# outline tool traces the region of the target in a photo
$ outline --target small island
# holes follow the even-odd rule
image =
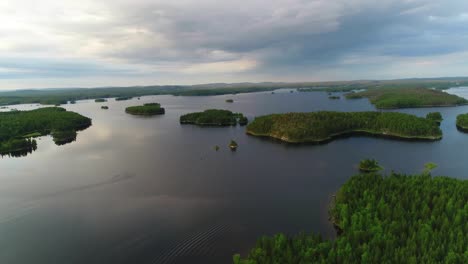
[[[132,106],[125,108],[125,112],[129,114],[136,115],[148,116],[159,115],[165,114],[165,109],[161,107],[159,103],[148,103],[141,106]]]
[[[96,103],[107,102],[107,99],[101,98],[97,98],[99,99],[95,99],[95,101]]]
[[[387,109],[410,108],[430,107],[451,106],[466,105],[468,101],[461,97],[438,90],[425,88],[375,88],[360,92],[354,92],[346,94],[346,98],[350,99],[367,98],[379,109]]]
[[[238,147],[238,143],[236,141],[232,140],[231,140],[228,146],[229,146],[229,148],[233,151],[235,151]]]
[[[201,126],[234,126],[238,124],[241,125],[245,125],[248,123],[248,119],[244,115],[240,113],[234,113],[228,110],[210,109],[203,112],[198,112],[186,114],[180,117],[180,124],[193,124]]]
[[[52,135],[54,142],[58,145],[62,145],[76,140],[76,132],[88,128],[91,124],[91,119],[74,112],[67,111],[63,108],[53,107],[47,107],[34,110],[26,111],[22,111],[0,112],[0,154],[12,154],[24,152],[30,152],[36,149],[37,143],[35,137],[47,135]]]
[[[457,116],[456,121],[456,126],[460,131],[468,133],[468,113],[466,114],[461,114]]]
[[[115,101],[123,101],[132,99],[134,97],[125,96],[121,96],[123,97],[117,97],[116,96]]]
[[[393,112],[338,112],[320,111],[322,112],[274,114],[258,117],[247,126],[247,133],[254,136],[268,137],[278,139],[290,143],[324,143],[329,141],[336,137],[345,135],[360,134],[401,139],[424,140],[438,140],[442,138],[442,131],[436,123],[427,119],[408,114]]]
[[[434,177],[425,173],[418,175],[389,174],[384,176],[372,172],[351,177],[339,190],[332,200],[329,211],[330,220],[338,233],[335,239],[323,239],[320,235],[311,233],[302,233],[294,236],[282,234],[261,237],[245,259],[238,254],[233,256],[233,264],[272,263],[466,263],[466,220],[468,184],[467,180],[444,177]]]
[[[107,106],[101,106],[101,109],[108,110],[110,108]]]
[[[431,112],[426,115],[426,118],[435,122],[439,125],[440,125],[443,120],[443,118],[440,112]]]
[[[229,103],[233,103],[235,101],[232,99],[226,99],[225,102]]]
[[[332,95],[327,98],[334,100],[340,99],[340,96],[336,96]]]
[[[382,170],[383,168],[377,163],[379,162],[374,159],[365,159],[359,162],[359,170],[364,173],[376,172]]]

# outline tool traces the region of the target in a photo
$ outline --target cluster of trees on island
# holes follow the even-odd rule
[[[461,114],[457,116],[456,121],[456,125],[458,129],[464,132],[468,132],[468,113],[466,114]]]
[[[426,118],[432,120],[438,124],[440,125],[443,120],[443,118],[440,112],[431,112],[426,115]]]
[[[365,160],[361,160],[359,164],[359,170],[364,173],[372,172],[376,172],[381,170],[383,169],[375,159],[363,159]]]
[[[247,133],[256,136],[263,136],[275,138],[284,141],[292,143],[316,143],[325,142],[337,136],[355,133],[361,133],[379,136],[393,137],[407,139],[437,140],[442,138],[442,132],[438,125],[432,120],[408,114],[393,112],[339,112],[319,111],[321,112],[275,114],[258,117],[253,120],[247,127]]]
[[[323,240],[320,235],[302,233],[295,236],[280,234],[260,238],[256,245],[244,259],[238,254],[233,256],[233,264],[300,263],[444,263],[450,264],[468,263],[468,237],[468,181],[444,177],[433,177],[427,173],[410,176],[395,173],[385,176],[375,173],[367,173],[352,177],[341,187],[330,207],[330,218],[337,230],[338,235],[335,240]]]
[[[161,107],[162,106],[158,103],[146,103],[146,104],[139,106],[131,106],[126,108],[125,111],[126,113],[134,115],[142,115],[146,116],[159,115],[165,114],[165,109]]]
[[[193,124],[201,126],[234,126],[238,124],[242,125],[246,125],[248,123],[248,119],[241,113],[234,113],[228,110],[213,109],[209,109],[202,112],[196,112],[183,115],[180,118],[180,124]]]
[[[58,145],[64,144],[75,140],[77,131],[85,129],[91,125],[91,119],[74,112],[67,111],[63,108],[53,107],[49,107],[28,111],[22,111],[0,112],[0,154],[4,154],[34,150],[38,143],[32,138],[51,134],[55,143]]]
[[[468,100],[461,97],[444,92],[439,90],[423,88],[377,88],[375,89],[371,89],[359,92],[353,92],[346,94],[346,98],[350,99],[365,98],[369,98],[370,102],[375,105],[379,109],[386,109],[409,108],[425,107],[448,106],[464,105],[468,103]]]

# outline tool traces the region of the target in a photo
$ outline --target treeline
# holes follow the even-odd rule
[[[161,107],[159,103],[148,103],[141,106],[131,106],[126,108],[124,112],[134,115],[146,115],[144,116],[158,115],[165,114],[165,109]]]
[[[468,187],[468,181],[442,177],[432,177],[428,174],[412,176],[393,174],[384,177],[378,174],[371,173],[354,176],[341,187],[330,210],[331,219],[339,231],[336,240],[324,240],[319,235],[309,234],[301,234],[294,236],[279,234],[272,237],[261,237],[246,258],[242,259],[238,254],[233,257],[235,264],[262,264],[337,263],[445,263],[449,264],[468,263]]]
[[[369,98],[370,102],[380,109],[414,108],[421,107],[448,106],[464,105],[468,103],[466,99],[453,95],[447,93],[439,90],[423,88],[381,88],[377,89],[370,89],[362,92],[348,93],[345,97],[349,99],[364,98]]]
[[[248,119],[244,115],[240,113],[234,113],[228,110],[210,109],[203,112],[196,112],[183,115],[180,118],[180,124],[193,124],[203,126],[231,126],[239,124],[241,125],[245,125],[248,123]]]
[[[2,154],[27,148],[35,148],[36,144],[35,140],[30,140],[28,138],[52,134],[55,144],[62,144],[73,141],[76,137],[76,131],[84,129],[91,125],[91,119],[74,112],[68,112],[63,108],[50,107],[27,111],[22,111],[0,112],[0,152]]]
[[[394,112],[336,112],[320,111],[322,112],[300,113],[274,114],[255,118],[247,127],[247,133],[256,136],[266,136],[276,138],[284,141],[293,143],[310,142],[321,142],[329,140],[338,135],[353,133],[366,133],[376,135],[413,139],[421,139],[434,140],[442,138],[442,132],[436,123],[431,120],[407,114]]]

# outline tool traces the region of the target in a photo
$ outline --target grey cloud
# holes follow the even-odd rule
[[[442,55],[468,51],[467,42],[468,3],[464,0],[448,0],[444,1],[424,0],[279,0],[229,1],[195,0],[161,1],[154,0],[102,1],[106,12],[112,19],[44,25],[53,29],[57,35],[79,35],[84,39],[83,46],[90,46],[91,54],[102,60],[113,59],[117,66],[95,62],[84,63],[66,59],[60,63],[45,59],[31,64],[22,61],[17,65],[0,61],[0,68],[21,68],[19,75],[26,76],[30,71],[36,76],[66,76],[127,74],[131,76],[141,74],[140,70],[132,70],[132,65],[165,68],[171,68],[171,76],[184,75],[177,72],[177,68],[195,64],[239,60],[246,58],[258,61],[257,67],[238,74],[239,78],[246,77],[275,75],[279,72],[297,72],[306,76],[311,70],[319,68],[340,68],[340,72],[346,72],[343,60],[350,56],[385,56],[399,58],[415,58],[427,56]],[[370,69],[363,58],[363,68]],[[146,74],[153,74],[158,71],[153,69]],[[9,73],[3,73],[3,78],[7,78]],[[349,67],[348,72],[357,71]],[[27,49],[34,50],[34,44]]]

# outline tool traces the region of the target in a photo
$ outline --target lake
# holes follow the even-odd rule
[[[80,132],[75,142],[57,147],[49,136],[39,138],[37,151],[20,158],[4,156],[0,161],[0,263],[18,264],[31,263],[39,264],[168,263],[231,263],[233,253],[246,254],[260,236],[283,232],[294,234],[302,231],[317,232],[328,238],[333,238],[335,233],[327,215],[328,204],[332,196],[344,182],[357,172],[357,163],[363,158],[375,158],[389,171],[412,173],[421,172],[426,162],[436,162],[439,166],[433,174],[467,179],[468,135],[458,131],[455,126],[456,114],[468,113],[468,106],[435,108],[407,109],[398,111],[424,116],[429,112],[440,111],[444,119],[441,126],[445,137],[439,142],[413,142],[367,137],[342,138],[323,145],[291,145],[245,135],[245,127],[205,128],[179,124],[180,114],[212,108],[221,108],[243,113],[251,120],[256,116],[273,113],[326,110],[345,111],[368,111],[376,109],[366,99],[348,100],[330,100],[325,92],[301,93],[283,90],[275,92],[199,97],[149,96],[127,101],[96,103],[92,100],[66,105],[66,109],[92,118],[93,126]],[[125,114],[124,107],[158,101],[166,110],[165,116],[139,117]],[[456,88],[448,91],[468,97],[468,88]],[[239,148],[233,153],[227,146],[232,138],[238,142]],[[10,108],[27,109],[38,107],[33,105],[19,105]],[[108,105],[110,110],[100,110],[101,105]],[[224,102],[229,98],[235,99],[233,104]],[[219,151],[214,150],[215,145],[221,146]]]

